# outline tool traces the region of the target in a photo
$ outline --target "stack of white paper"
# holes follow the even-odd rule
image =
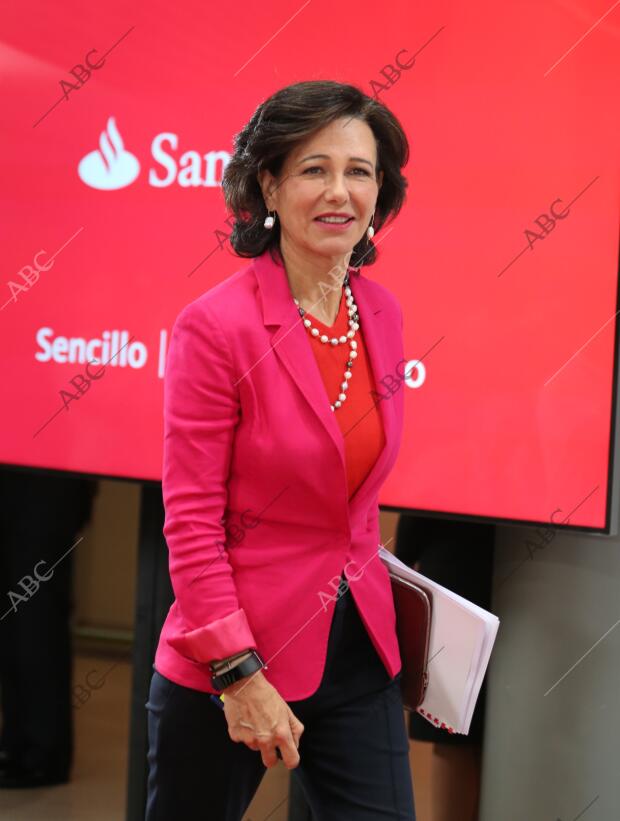
[[[391,572],[411,581],[427,591],[432,598],[432,611],[428,670],[429,680],[424,700],[417,711],[436,726],[462,734],[468,734],[472,716],[489,660],[499,625],[497,617],[408,567],[382,546],[379,546],[379,556]]]

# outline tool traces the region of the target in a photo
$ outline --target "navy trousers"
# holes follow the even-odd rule
[[[409,745],[400,691],[400,674],[391,679],[368,637],[350,591],[338,597],[330,631],[324,675],[317,691],[311,697],[287,703],[305,727],[299,745],[300,765],[291,771],[292,778],[298,778],[316,821],[415,821],[413,794],[409,764]],[[177,685],[154,670],[148,701],[149,767],[146,821],[168,821],[174,817],[189,821],[240,821],[266,772],[260,753],[230,739],[223,711],[205,693]],[[287,799],[285,795],[271,810],[275,811]]]

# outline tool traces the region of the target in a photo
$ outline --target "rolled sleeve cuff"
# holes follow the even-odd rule
[[[240,609],[224,617],[213,621],[206,625],[179,636],[169,638],[169,644],[178,652],[187,658],[200,663],[206,663],[234,655],[246,649],[258,649],[244,610]]]

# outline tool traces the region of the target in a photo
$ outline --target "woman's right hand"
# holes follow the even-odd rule
[[[224,711],[228,726],[229,737],[236,742],[244,742],[251,750],[260,751],[264,765],[268,768],[275,766],[278,762],[276,747],[280,749],[283,762],[288,769],[297,767],[300,759],[298,751],[299,740],[304,728],[287,704],[260,671],[243,678],[224,689]]]

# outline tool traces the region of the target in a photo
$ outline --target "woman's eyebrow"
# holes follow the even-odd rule
[[[329,159],[329,155],[321,154],[315,154],[304,157],[297,163],[300,164],[306,161],[313,159]],[[353,156],[349,157],[349,161],[356,161],[368,164],[372,169],[373,164],[366,159],[360,157]]]

